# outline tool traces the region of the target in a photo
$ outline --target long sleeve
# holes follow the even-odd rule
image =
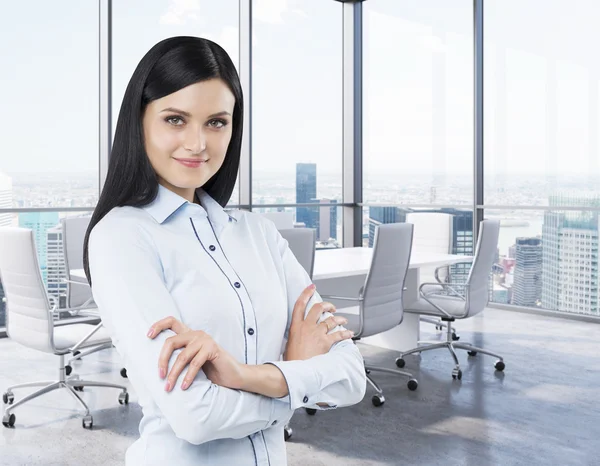
[[[288,385],[290,408],[308,407],[322,409],[317,403],[326,404],[331,408],[353,405],[361,401],[366,391],[366,377],[363,358],[353,341],[345,340],[333,345],[329,352],[304,361],[271,361],[270,363],[276,365],[283,373]],[[286,332],[288,336],[292,312],[296,301],[304,289],[311,284],[310,278],[289,248],[288,243],[272,225],[271,234],[281,257],[288,301],[288,324]],[[323,301],[316,291],[306,308],[306,314],[313,305]],[[324,313],[320,321],[330,317],[332,313]],[[343,326],[337,326],[332,332],[344,330]]]
[[[138,225],[123,218],[106,218],[93,229],[89,244],[89,262],[94,298],[98,305],[101,317],[128,371],[130,381],[136,389],[140,388],[151,397],[177,437],[196,445],[217,439],[228,438],[239,439],[265,429],[278,421],[286,421],[292,414],[288,403],[251,393],[222,387],[214,384],[200,371],[191,386],[186,391],[179,389],[186,371],[182,372],[174,390],[167,393],[164,389],[165,381],[158,375],[158,359],[165,340],[174,333],[166,330],[153,340],[145,335],[153,323],[170,315],[181,320],[181,313],[165,285],[162,264],[152,240]],[[173,352],[169,365],[171,367],[180,351]]]

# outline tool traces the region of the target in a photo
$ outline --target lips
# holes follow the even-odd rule
[[[208,159],[175,159],[176,161],[185,166],[189,168],[197,168],[207,163]]]

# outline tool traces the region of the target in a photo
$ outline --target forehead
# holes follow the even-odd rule
[[[210,114],[225,111],[232,113],[235,102],[233,94],[225,82],[219,79],[212,79],[193,84],[173,93],[156,100],[150,104],[154,111],[159,112],[168,107],[173,107],[187,112],[193,114]]]

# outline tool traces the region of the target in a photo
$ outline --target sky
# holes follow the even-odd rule
[[[568,175],[598,170],[600,162],[599,143],[600,65],[594,44],[600,43],[600,3],[595,0],[487,0],[485,14],[485,169],[487,175],[535,174]],[[473,147],[473,69],[472,0],[421,0],[417,1],[373,0],[364,3],[364,156],[366,177],[379,173],[471,175]],[[2,110],[0,114],[0,172],[74,172],[98,169],[98,0],[35,0],[31,2],[8,2],[0,19],[0,74]],[[289,172],[291,181],[296,162],[317,162],[321,171],[342,174],[342,4],[329,0],[254,0],[253,131],[253,161],[256,172]],[[221,44],[238,64],[238,0],[117,0],[113,2],[113,113],[115,121],[126,84],[141,57],[158,41],[173,35],[195,35],[209,38]]]

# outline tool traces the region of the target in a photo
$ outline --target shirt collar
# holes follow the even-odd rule
[[[159,184],[157,196],[154,201],[142,208],[152,216],[158,223],[162,224],[185,205],[193,204],[170,190]],[[228,214],[219,203],[214,200],[211,196],[199,187],[196,191],[203,212],[207,215],[211,222],[222,227],[226,225],[230,222],[236,221],[236,219]]]

